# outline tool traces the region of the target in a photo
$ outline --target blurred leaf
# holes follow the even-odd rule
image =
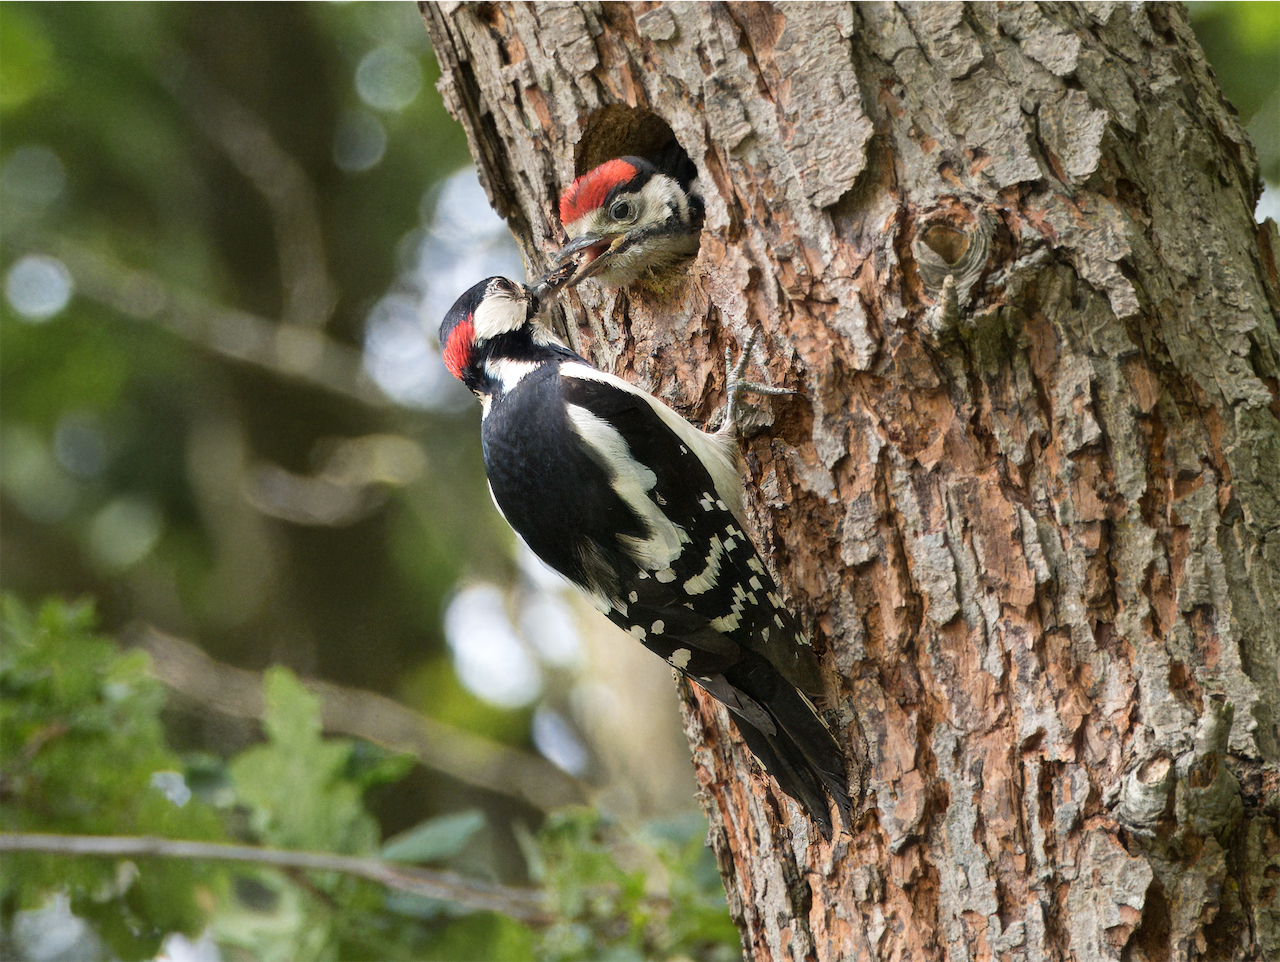
[[[551,962],[685,957],[700,960],[736,960],[742,956],[738,933],[730,916],[715,862],[705,845],[706,821],[701,815],[652,823],[633,835],[592,809],[571,808],[549,816],[538,840],[545,866],[546,886],[557,907],[559,919],[540,935],[539,958]]]
[[[412,771],[416,763],[414,756],[391,750],[365,741],[353,741],[344,776],[364,790],[382,784],[399,781]]]
[[[1224,3],[1196,2],[1188,5],[1194,31],[1227,97],[1239,111],[1246,123],[1280,85],[1280,4],[1272,2],[1244,2]]]
[[[529,743],[529,719],[532,713],[530,709],[511,711],[500,709],[481,700],[462,686],[448,657],[443,656],[423,663],[403,678],[400,691],[401,698],[407,703],[428,715],[468,731],[474,732],[504,743],[522,747]]]
[[[252,807],[252,827],[270,844],[291,848],[315,848],[349,854],[368,854],[376,848],[377,825],[363,808],[359,786],[342,778],[353,749],[349,739],[322,739],[318,700],[303,687],[288,669],[277,666],[264,673],[264,692],[267,705],[264,723],[269,743],[246,750],[229,767],[240,798]]]
[[[152,784],[153,774],[181,770],[181,761],[166,748],[158,714],[165,698],[159,684],[146,676],[147,658],[141,652],[121,653],[110,640],[93,636],[93,606],[50,600],[34,615],[12,595],[0,599],[0,726],[6,735],[0,743],[1,829],[9,831],[152,835],[216,841],[224,837],[218,814],[196,797],[177,805]],[[121,959],[152,956],[167,931],[197,933],[226,883],[222,868],[173,860],[121,861],[25,853],[7,856],[0,891],[8,930],[14,909],[36,907],[54,892],[67,891],[74,913],[89,920]]]
[[[403,862],[428,862],[445,860],[461,852],[475,834],[485,826],[486,822],[483,812],[473,809],[427,820],[387,841],[381,849],[381,858]]]
[[[535,957],[535,937],[530,930],[502,916],[486,914],[477,914],[453,921],[440,940],[426,949],[420,957],[423,962],[528,962]]]
[[[38,22],[7,4],[3,12],[3,27],[0,31],[0,112],[7,112],[21,107],[50,87],[56,76],[52,45]]]

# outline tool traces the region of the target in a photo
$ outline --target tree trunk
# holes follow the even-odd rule
[[[492,204],[510,223],[535,274],[562,240],[554,202],[573,177],[609,157],[653,149],[670,129],[698,166],[707,219],[696,264],[675,288],[604,292],[588,282],[568,300],[567,331],[577,350],[704,423],[723,399],[723,350],[761,327],[770,380],[800,393],[770,402],[744,450],[750,521],[794,608],[822,640],[829,712],[856,753],[859,718],[870,749],[869,805],[855,832],[826,845],[759,771],[714,702],[686,689],[687,727],[729,899],[751,959],[1280,959],[1280,482],[1276,229],[1252,222],[1258,184],[1254,152],[1212,76],[1178,4],[602,4],[448,3],[424,7],[448,106],[465,128]]]

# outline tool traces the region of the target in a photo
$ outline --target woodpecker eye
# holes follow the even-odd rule
[[[631,219],[634,213],[633,205],[629,202],[625,201],[618,201],[610,208],[610,217],[616,221],[623,221]]]

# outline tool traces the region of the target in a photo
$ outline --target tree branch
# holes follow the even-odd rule
[[[587,786],[538,757],[430,719],[390,699],[369,692],[305,678],[301,683],[320,699],[324,730],[356,737],[416,756],[423,764],[472,785],[519,799],[543,811],[589,802]],[[236,717],[262,719],[264,711],[261,675],[217,662],[192,643],[161,632],[150,626],[141,626],[127,640],[151,654],[153,675],[169,688],[213,710]]]
[[[328,275],[320,217],[314,188],[304,168],[277,141],[263,119],[217,87],[213,79],[185,52],[175,48],[168,50],[160,76],[167,89],[188,110],[199,127],[262,196],[270,209],[275,231],[283,290],[282,323],[324,329],[336,303],[335,286]]]
[[[21,252],[46,253],[63,261],[75,279],[77,292],[132,319],[156,324],[208,351],[255,366],[285,378],[296,379],[375,408],[386,408],[394,403],[382,393],[364,369],[361,351],[331,338],[315,327],[292,323],[282,323],[212,303],[192,293],[172,288],[154,274],[129,266],[72,241],[41,236],[5,237],[7,247]]]
[[[376,858],[345,856],[327,853],[265,849],[253,846],[129,836],[96,836],[29,833],[0,833],[0,852],[43,852],[56,854],[119,857],[151,857],[242,862],[288,869],[337,872],[370,880],[388,888],[445,901],[474,910],[493,911],[530,924],[548,924],[552,919],[540,891],[492,884],[451,873],[395,865]]]

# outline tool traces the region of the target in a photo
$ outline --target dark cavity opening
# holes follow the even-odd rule
[[[674,169],[673,161],[681,161],[692,166],[689,156],[677,140],[670,126],[658,115],[644,108],[621,105],[609,105],[593,113],[588,119],[582,136],[575,149],[575,176],[580,176],[611,159],[624,156],[635,156],[654,161],[667,160],[658,166]]]

